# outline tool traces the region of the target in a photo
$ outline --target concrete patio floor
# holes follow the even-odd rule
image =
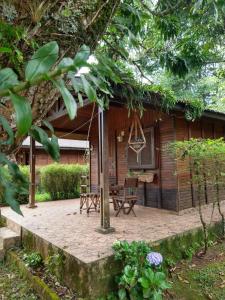
[[[121,213],[118,217],[114,216],[113,208],[111,206],[111,225],[115,228],[115,232],[107,235],[96,232],[96,228],[98,228],[100,223],[100,214],[96,212],[91,212],[89,218],[84,211],[82,215],[79,212],[79,198],[72,200],[67,200],[38,203],[38,207],[34,209],[30,209],[25,206],[22,206],[24,217],[18,215],[7,207],[1,209],[2,215],[65,251],[86,263],[92,262],[108,256],[112,254],[111,246],[115,240],[126,240],[130,241],[137,240],[145,240],[150,242],[154,242],[183,232],[188,230],[197,228],[201,226],[197,209],[194,209],[182,215],[177,215],[171,212],[163,210],[140,206],[135,206],[136,218],[131,214],[127,216]],[[203,209],[207,223],[210,219],[211,211],[211,206],[205,206]],[[216,209],[213,219],[213,221],[220,220]],[[225,203],[223,203],[223,209],[225,209]]]

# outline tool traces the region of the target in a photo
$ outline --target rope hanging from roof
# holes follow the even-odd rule
[[[139,160],[139,155],[140,153],[146,145],[146,141],[139,116],[137,113],[138,112],[134,112],[133,120],[132,120],[130,132],[128,141],[128,145],[137,155],[137,163]]]

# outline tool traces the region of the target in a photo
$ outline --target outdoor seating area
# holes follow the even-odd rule
[[[138,200],[138,182],[139,184],[138,178],[125,178],[125,182],[123,186],[121,185],[116,185],[112,184],[109,188],[109,199],[111,204],[112,202],[115,213],[116,218],[120,214],[121,210],[124,214],[130,215],[131,211],[136,218],[136,215],[134,211],[134,207]],[[91,211],[100,212],[100,192],[94,192],[90,191],[89,180],[89,176],[82,175],[81,178],[81,182],[80,191],[81,189],[80,198],[80,215],[85,210],[88,216]]]

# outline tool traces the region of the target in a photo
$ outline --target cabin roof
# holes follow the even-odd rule
[[[63,139],[59,138],[58,140],[59,146],[61,150],[85,150],[89,147],[89,143],[88,142],[83,140],[79,140]],[[30,139],[28,136],[23,142],[21,147],[24,148],[29,148],[30,146]],[[40,143],[36,142],[36,147],[39,148],[43,148],[43,147]]]

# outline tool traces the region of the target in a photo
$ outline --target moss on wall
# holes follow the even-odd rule
[[[44,259],[48,260],[51,257],[58,256],[62,258],[60,263],[56,262],[53,270],[58,279],[62,284],[66,285],[72,289],[77,291],[79,296],[83,299],[94,300],[101,296],[106,296],[111,291],[116,290],[115,276],[120,273],[121,267],[119,263],[114,260],[114,255],[88,264],[84,263],[75,257],[60,249],[30,232],[24,229],[22,233],[22,243],[25,248],[31,250],[39,251]],[[152,248],[160,252],[164,256],[165,260],[171,260],[176,262],[184,258],[187,258],[189,249],[194,249],[201,246],[201,244],[203,237],[203,233],[201,229],[196,229],[160,241],[156,244],[152,244]],[[219,223],[212,226],[209,230],[209,238],[212,242],[222,236],[222,228],[220,223]]]

